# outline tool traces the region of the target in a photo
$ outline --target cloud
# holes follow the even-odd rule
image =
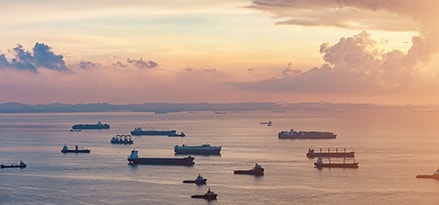
[[[117,63],[113,63],[113,66],[122,67],[123,68],[127,67],[127,65],[122,63],[119,61],[115,62]]]
[[[64,60],[62,55],[57,55],[53,52],[49,46],[43,43],[39,43],[37,42],[34,46],[31,52],[25,50],[22,45],[18,45],[18,46],[12,49],[14,58],[9,62],[4,54],[0,54],[0,68],[10,68],[22,70],[27,70],[33,72],[38,72],[38,68],[46,68],[51,70],[64,71],[68,71],[69,69],[65,64]]]
[[[405,54],[398,50],[386,52],[379,48],[379,43],[371,38],[367,32],[364,31],[356,35],[342,38],[335,44],[323,43],[320,47],[320,52],[325,63],[319,67],[315,67],[307,71],[302,71],[292,68],[291,63],[282,71],[283,77],[264,80],[259,82],[247,83],[238,83],[234,85],[240,88],[248,90],[256,90],[270,92],[311,92],[316,93],[323,92],[341,92],[345,93],[360,92],[367,92],[379,90],[394,90],[409,87],[416,82],[416,70],[420,62],[424,61],[423,55],[415,55],[420,50],[424,50],[423,45],[415,42],[419,40],[416,36],[414,39],[414,46]]]
[[[159,66],[158,63],[155,62],[151,60],[145,61],[141,58],[139,60],[131,59],[128,58],[127,61],[130,64],[132,64],[139,68],[155,68]]]
[[[368,33],[364,31],[351,37],[342,37],[336,44],[324,43],[320,46],[320,52],[324,61],[323,65],[304,71],[295,70],[290,65],[282,71],[283,77],[264,80],[259,82],[251,83],[240,83],[235,85],[243,89],[277,92],[319,92],[323,91],[342,92],[366,92],[378,90],[384,90],[393,91],[413,86],[420,79],[419,70],[431,60],[431,56],[439,50],[439,22],[434,19],[439,19],[439,13],[435,8],[439,7],[439,2],[426,0],[414,1],[404,1],[384,0],[374,1],[350,0],[254,0],[251,7],[275,14],[275,17],[281,19],[276,24],[282,24],[308,26],[326,26],[344,28],[388,30],[386,31],[405,30],[418,31],[420,35],[412,38],[412,45],[406,53],[399,50],[385,51],[379,47],[379,43],[370,37]]]
[[[277,24],[286,24],[306,26],[326,26],[355,29],[373,29],[393,31],[414,31],[418,30],[418,23],[424,24],[427,21],[433,22],[432,18],[437,17],[437,13],[434,8],[437,8],[438,3],[430,0],[409,1],[381,0],[368,1],[358,0],[253,0],[251,7],[260,10],[272,13],[278,18],[286,20],[279,20]],[[408,20],[415,20],[416,22]]]
[[[89,69],[96,68],[97,66],[96,64],[90,61],[81,61],[79,64],[80,68],[85,69]]]

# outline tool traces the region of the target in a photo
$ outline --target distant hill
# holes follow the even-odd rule
[[[33,105],[11,102],[0,104],[0,113],[57,113],[88,112],[151,112],[162,113],[175,112],[198,111],[241,111],[264,110],[279,112],[290,110],[328,110],[339,111],[355,109],[372,109],[389,108],[389,106],[380,106],[372,104],[331,103],[315,103],[317,102],[303,103],[281,104],[268,102],[264,103],[255,102],[239,103],[226,103],[222,104],[208,103],[191,103],[187,104],[171,103],[152,103],[136,104],[116,105],[105,103],[81,104],[62,104],[58,103],[48,104],[41,104]]]

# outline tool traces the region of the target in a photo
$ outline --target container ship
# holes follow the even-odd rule
[[[131,152],[130,156],[128,158],[129,164],[134,165],[140,164],[153,165],[178,165],[189,166],[193,166],[194,162],[193,163],[194,157],[189,156],[182,158],[139,158],[138,155],[138,151],[134,149]]]
[[[278,133],[278,138],[281,139],[335,139],[337,135],[331,132],[310,131],[296,131],[293,129],[289,130],[291,131],[282,131]]]
[[[176,133],[176,130],[143,130],[142,128],[138,127],[136,128],[130,132],[132,136],[133,134],[134,136],[149,135],[155,135],[164,136],[175,137],[180,136],[178,137],[183,137],[186,135],[182,132],[180,133]]]
[[[175,154],[183,154],[202,155],[220,155],[221,147],[222,146],[212,146],[209,144],[205,144],[198,146],[189,146],[184,144],[181,146],[176,145],[174,148]]]
[[[100,122],[96,123],[98,124],[76,124],[72,126],[72,131],[75,130],[92,129],[110,129],[110,125],[106,123],[104,124]]]

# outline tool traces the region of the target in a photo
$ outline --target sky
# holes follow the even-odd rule
[[[258,102],[292,103],[303,102],[355,103],[369,103],[391,105],[422,104],[439,104],[439,11],[439,2],[432,0],[252,0],[163,0],[159,1],[141,0],[76,0],[30,0],[12,1],[0,0],[0,12],[3,16],[0,21],[0,103],[15,102],[34,104],[59,103],[103,103],[122,104],[154,102],[163,103],[213,103]]]

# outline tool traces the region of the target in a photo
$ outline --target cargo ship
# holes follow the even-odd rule
[[[193,166],[194,162],[193,163],[194,157],[189,156],[182,158],[139,158],[138,155],[138,151],[134,149],[133,149],[128,159],[130,165],[144,164],[149,165],[178,165],[189,166]]]
[[[264,175],[264,168],[260,165],[257,163],[255,163],[255,165],[252,169],[246,170],[234,170],[234,174],[242,174],[251,175],[260,176]]]
[[[113,136],[111,140],[110,139],[111,144],[133,144],[133,140],[131,139],[131,135],[115,135],[117,136]]]
[[[25,168],[28,166],[22,161],[21,160],[19,164],[13,163],[9,165],[3,165],[5,164],[0,165],[0,168]]]
[[[356,152],[351,151],[347,152],[345,147],[343,150],[344,151],[339,151],[337,147],[335,150],[336,151],[330,149],[329,147],[327,151],[323,151],[321,147],[319,151],[315,151],[313,148],[309,148],[307,154],[306,152],[306,156],[309,158],[320,157],[327,157],[340,158],[344,157],[345,158],[353,158],[355,153]]]
[[[337,135],[331,132],[310,131],[296,131],[293,129],[289,130],[291,131],[282,131],[278,133],[278,138],[281,139],[335,139]]]
[[[61,151],[63,153],[90,153],[90,149],[79,149],[78,145],[75,145],[75,149],[68,149],[68,146],[66,145],[64,145]]]
[[[324,163],[322,157],[319,157],[317,161],[314,164],[316,169],[317,168],[352,168],[356,168],[360,167],[358,165],[359,163],[354,161],[350,163],[346,163],[344,159],[342,163],[338,162],[334,163],[332,163],[329,158],[329,162],[328,163]]]
[[[209,144],[205,144],[198,146],[189,146],[184,144],[181,146],[176,145],[174,148],[175,154],[183,154],[202,155],[220,155],[221,147],[222,146],[212,146]]]
[[[176,130],[145,130],[141,129],[143,128],[137,127],[129,133],[131,133],[131,135],[139,136],[144,135],[156,135],[161,136],[178,137],[183,137],[186,135],[182,132],[180,133],[176,133]]]
[[[90,129],[110,129],[110,125],[106,123],[104,124],[100,122],[96,123],[98,124],[76,124],[72,126],[72,130],[71,131],[77,130]]]

